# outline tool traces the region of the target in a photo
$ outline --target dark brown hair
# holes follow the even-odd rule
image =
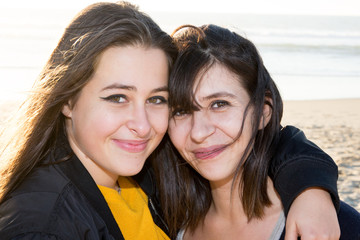
[[[180,110],[190,113],[198,110],[193,94],[194,81],[215,63],[220,64],[238,76],[239,82],[251,98],[244,114],[248,114],[249,107],[253,108],[252,119],[253,126],[251,139],[237,168],[234,180],[241,176],[240,184],[232,187],[239,187],[244,210],[249,219],[263,217],[263,208],[271,204],[267,192],[267,180],[269,164],[279,133],[283,107],[281,97],[275,84],[265,67],[259,54],[253,43],[237,34],[224,28],[213,25],[198,27],[186,25],[175,31],[174,39],[178,47],[179,54],[170,77],[169,85],[170,105],[176,113]],[[156,152],[158,164],[154,165],[158,167],[159,183],[162,194],[162,201],[165,217],[169,224],[169,228],[172,236],[181,228],[186,228],[192,231],[203,221],[212,201],[209,183],[194,170],[177,152],[166,135],[161,146]],[[264,104],[268,104],[272,110],[271,121],[261,130],[257,129],[261,124]],[[238,137],[242,134],[242,128],[240,128]]]
[[[116,3],[99,3],[88,6],[75,17],[68,26],[32,89],[31,93],[23,106],[24,112],[17,123],[18,130],[8,141],[0,153],[0,158],[3,163],[0,174],[0,202],[23,180],[25,176],[51,152],[54,147],[59,133],[64,133],[64,117],[61,111],[64,104],[71,100],[75,102],[79,92],[88,82],[95,70],[98,56],[108,48],[114,46],[125,46],[129,45],[136,46],[156,48],[163,50],[167,56],[170,70],[176,57],[177,50],[170,36],[161,30],[159,26],[147,15],[139,11],[137,7],[125,2]]]

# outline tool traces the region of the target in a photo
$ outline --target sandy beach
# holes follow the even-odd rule
[[[294,125],[303,130],[308,138],[327,152],[334,160],[339,168],[339,172],[338,189],[340,198],[355,208],[360,212],[360,111],[360,99],[343,99],[339,100],[296,101],[285,101],[284,108],[283,125]]]
[[[284,113],[282,125],[295,125],[304,131],[307,137],[323,149],[332,157],[339,167],[339,175],[338,188],[341,199],[360,211],[360,110],[360,99],[343,99],[339,100],[322,100],[300,101],[285,101],[284,106]],[[15,101],[2,101],[0,104],[0,127],[8,119],[11,113],[19,104]]]

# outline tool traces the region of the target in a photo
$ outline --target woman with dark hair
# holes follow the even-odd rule
[[[289,205],[282,205],[280,197],[286,198],[286,189],[291,193],[299,183],[291,183],[291,178],[286,179],[290,184],[275,182],[276,192],[268,173],[276,178],[279,172],[270,168],[270,161],[277,161],[288,154],[297,153],[293,160],[298,158],[305,165],[323,162],[324,156],[309,154],[308,149],[298,149],[297,144],[286,144],[282,135],[291,135],[299,141],[303,141],[303,135],[296,128],[289,126],[284,128],[280,125],[283,108],[282,99],[274,82],[264,66],[255,46],[248,40],[229,30],[213,25],[199,27],[185,26],[175,32],[174,38],[178,46],[179,53],[169,80],[170,105],[172,109],[172,116],[169,122],[168,134],[176,150],[168,143],[158,151],[158,159],[164,164],[157,164],[161,181],[159,181],[162,197],[163,209],[167,209],[165,216],[172,234],[181,229],[178,239],[283,239],[285,234],[285,218]],[[360,214],[341,201],[338,215],[341,229],[341,239],[360,239]],[[304,172],[303,184],[312,178]],[[288,172],[296,177],[296,172],[303,169],[296,168]],[[331,239],[339,238],[335,235]]]
[[[31,93],[21,108],[25,111],[15,123],[16,132],[9,137],[1,152],[0,191],[0,235],[2,239],[167,239],[167,229],[162,217],[151,161],[144,162],[159,144],[167,129],[169,116],[168,95],[168,77],[178,51],[169,35],[162,31],[152,19],[130,4],[120,1],[119,3],[98,3],[85,8],[68,26],[42,72]],[[288,207],[295,198],[296,209],[303,209],[309,201],[296,196],[306,188],[318,186],[317,181],[310,181],[306,184],[301,183],[290,193],[283,184],[279,184],[279,191]],[[320,167],[326,174],[322,177],[329,184],[323,187],[337,198],[336,185],[337,169],[328,158],[323,159],[332,168]],[[274,178],[290,180],[292,176],[282,174],[292,168],[292,155],[274,161]],[[317,171],[307,165],[310,176],[317,176]],[[323,154],[322,150],[311,148],[312,154]],[[305,139],[299,144],[307,144]]]

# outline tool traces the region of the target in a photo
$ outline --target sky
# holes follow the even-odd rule
[[[146,12],[167,11],[202,12],[233,12],[244,13],[267,14],[300,14],[323,15],[349,15],[360,16],[360,0],[220,0],[216,1],[212,0],[182,0],[178,1],[166,0],[128,0],[131,2],[139,6],[141,10]],[[93,0],[64,0],[60,1],[56,0],[18,0],[14,1],[8,0],[0,0],[0,8],[34,8],[38,9],[45,8],[61,8],[79,10],[92,3],[97,2]]]

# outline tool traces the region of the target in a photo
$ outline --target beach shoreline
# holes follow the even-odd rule
[[[301,129],[310,140],[320,147],[331,156],[338,166],[339,170],[338,190],[341,199],[360,211],[360,111],[360,98],[358,99],[344,99],[322,100],[308,100],[284,101],[284,113],[282,122],[282,126],[293,125]],[[11,115],[16,111],[20,103],[15,100],[2,100],[0,103],[0,128],[3,128]]]

